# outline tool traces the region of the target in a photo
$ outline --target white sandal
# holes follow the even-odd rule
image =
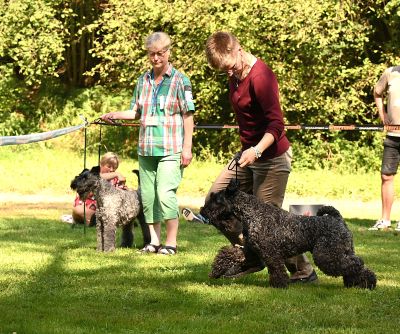
[[[165,255],[176,255],[177,251],[177,247],[169,246],[163,246],[158,250],[158,254]]]
[[[144,254],[153,253],[158,253],[160,249],[163,246],[159,245],[147,244],[140,250],[140,253]]]

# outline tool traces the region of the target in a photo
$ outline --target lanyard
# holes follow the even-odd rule
[[[151,112],[151,117],[152,115],[153,117],[157,110],[157,97],[162,85],[164,80],[164,76],[158,85],[155,84],[154,78],[154,74],[152,71],[151,76],[152,95]],[[162,109],[164,108],[163,103],[164,105],[164,100],[163,96],[160,96],[160,109]]]

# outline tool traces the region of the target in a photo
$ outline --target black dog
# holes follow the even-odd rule
[[[77,192],[83,201],[93,192],[97,203],[96,216],[97,242],[97,250],[102,251],[111,251],[115,250],[116,229],[120,225],[122,229],[122,236],[121,247],[132,247],[134,238],[133,229],[134,218],[138,218],[143,234],[144,244],[150,243],[150,234],[148,225],[145,221],[139,190],[125,190],[119,189],[111,185],[111,183],[105,180],[100,177],[100,170],[97,165],[90,170],[85,169],[71,181],[71,188]]]
[[[346,287],[354,286],[372,289],[376,287],[376,276],[372,271],[365,267],[361,258],[355,255],[353,244],[352,235],[339,212],[334,207],[322,207],[315,216],[310,217],[299,215],[295,215],[273,205],[263,203],[257,197],[245,193],[239,190],[237,182],[232,180],[225,190],[212,194],[200,212],[213,225],[218,229],[234,244],[240,242],[247,249],[256,254],[267,267],[269,272],[269,282],[272,287],[288,287],[288,276],[285,266],[285,260],[289,258],[308,251],[312,253],[315,264],[327,275],[343,277],[343,282]],[[225,267],[215,271],[226,272],[232,277],[232,270]],[[243,258],[239,255],[237,268],[243,267]],[[232,262],[231,258],[226,262]]]

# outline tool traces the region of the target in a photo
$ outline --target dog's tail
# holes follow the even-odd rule
[[[335,217],[342,219],[344,219],[343,218],[339,211],[333,207],[331,206],[323,206],[318,210],[316,215],[318,216],[322,216],[327,215]]]
[[[138,179],[138,187],[140,187],[140,181],[139,170],[137,169],[132,170],[132,171],[135,175],[136,173],[136,175]]]

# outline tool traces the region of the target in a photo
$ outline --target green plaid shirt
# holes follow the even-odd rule
[[[137,104],[137,112],[141,114],[140,121],[140,129],[138,145],[138,154],[142,156],[165,156],[177,153],[182,151],[184,134],[183,121],[183,114],[190,112],[194,112],[195,108],[192,96],[192,90],[190,81],[188,77],[177,70],[170,64],[168,69],[159,85],[156,85],[153,78],[153,72],[149,70],[139,77],[136,85],[131,103],[131,109]]]

